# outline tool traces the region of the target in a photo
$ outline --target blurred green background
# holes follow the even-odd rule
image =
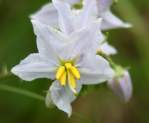
[[[35,37],[33,33],[32,26],[28,17],[31,14],[40,8],[44,4],[48,2],[48,0],[0,0],[0,68],[1,72],[0,77],[0,123],[59,123],[128,123],[149,123],[149,0],[119,0],[119,3],[113,6],[113,11],[118,15],[124,19],[132,23],[134,27],[131,29],[123,29],[111,30],[109,38],[110,43],[114,45],[118,49],[119,53],[118,55],[114,56],[114,60],[124,66],[130,66],[130,72],[132,76],[134,90],[133,97],[130,102],[126,104],[119,100],[108,88],[105,84],[100,85],[99,89],[78,98],[73,104],[73,109],[74,113],[71,118],[68,118],[66,114],[59,110],[55,108],[49,109],[45,107],[44,101],[32,98],[19,94],[6,91],[2,89],[1,85],[7,85],[31,91],[41,95],[46,95],[45,91],[49,88],[50,84],[50,80],[44,79],[36,80],[32,82],[25,82],[20,80],[14,76],[5,76],[7,73],[7,69],[10,70],[14,65],[18,64],[20,60],[24,58],[29,54],[37,51],[36,46]]]

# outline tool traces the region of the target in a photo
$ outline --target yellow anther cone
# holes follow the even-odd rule
[[[62,76],[61,76],[59,80],[61,85],[64,86],[66,85],[66,79],[67,75],[65,71]]]
[[[70,72],[69,70],[68,72],[68,80],[70,88],[71,88],[74,93],[77,93],[75,89],[76,89],[76,81],[74,77]]]
[[[80,79],[80,73],[76,67],[72,66],[70,69],[71,72],[76,79]]]
[[[78,69],[74,66],[73,65],[72,63],[68,62],[64,63],[66,64],[61,64],[63,65],[58,67],[60,68],[58,68],[56,74],[56,78],[60,83],[61,86],[65,86],[67,83],[68,81],[68,84],[71,90],[76,94],[77,94],[76,88],[77,86],[76,80],[79,80],[80,78],[80,73]]]
[[[65,71],[65,67],[64,66],[60,66],[57,71],[56,75],[56,79],[59,80],[62,75],[63,75]]]
[[[65,65],[66,69],[70,69],[72,66],[72,64],[70,63],[66,63]]]

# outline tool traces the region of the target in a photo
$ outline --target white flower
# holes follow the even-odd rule
[[[43,7],[43,8],[36,13],[32,15],[31,14],[31,19],[33,19],[39,21],[44,24],[51,25],[49,26],[55,27],[59,29],[64,33],[69,35],[70,34],[75,31],[82,28],[91,23],[97,20],[99,20],[99,18],[93,19],[94,16],[92,16],[92,8],[95,7],[94,4],[94,2],[91,2],[89,5],[89,2],[84,3],[84,4],[83,8],[79,10],[73,9],[72,8],[72,4],[69,4],[71,3],[67,1],[69,0],[53,0],[53,2],[52,4],[48,4]],[[99,27],[99,33],[100,41],[105,39],[104,38],[104,37],[100,31],[100,25]],[[78,2],[78,0],[75,1]],[[88,1],[90,0],[85,0]],[[72,0],[74,1],[76,0]]]
[[[31,18],[38,20],[39,20],[44,23],[50,25],[59,27],[58,26],[58,13],[66,14],[66,9],[70,8],[71,10],[69,14],[73,12],[74,13],[78,13],[83,15],[84,13],[84,17],[82,16],[79,23],[81,23],[81,25],[85,25],[90,22],[99,18],[102,18],[103,20],[102,24],[100,29],[102,30],[106,30],[116,28],[126,28],[131,27],[131,24],[127,23],[126,23],[122,21],[117,17],[113,14],[112,13],[110,9],[113,2],[113,0],[83,0],[83,5],[82,9],[78,10],[79,9],[71,9],[73,4],[76,3],[78,3],[79,0],[71,0],[73,1],[66,0],[60,1],[62,0],[53,0],[53,3],[50,4],[50,3],[46,5],[40,10],[36,13],[31,16]],[[55,4],[57,2],[62,3],[66,5],[63,5],[63,9],[60,9],[60,5],[59,8],[57,4]],[[76,23],[77,27],[80,27],[80,24]],[[79,19],[74,19],[70,18],[75,21],[76,20],[78,21]],[[69,20],[71,19],[69,18],[68,18]],[[55,5],[53,6],[54,3]],[[57,9],[58,11],[55,10]],[[69,15],[68,17],[70,17]]]
[[[52,18],[54,19],[50,21],[48,18],[50,18],[50,16],[46,17],[45,21],[40,19],[42,19],[45,18],[43,17],[39,15],[46,15],[41,12],[45,10],[45,14],[46,13],[50,13],[50,12],[49,9],[47,9],[49,12],[46,12],[46,9],[48,7],[50,8],[51,6],[51,13],[53,12],[56,12],[53,7],[52,4],[47,5],[47,7],[45,6],[45,9],[43,9],[38,12],[33,16],[32,17],[33,19],[38,20],[43,23],[51,25],[49,26],[57,26],[55,25],[57,24],[52,22],[57,22],[58,24],[57,20],[59,20],[59,25],[56,27],[58,28],[64,33],[68,35],[69,35],[73,32],[84,27],[89,24],[96,20],[100,20],[98,19],[93,19],[92,11],[95,7],[94,2],[91,2],[89,3],[90,0],[86,0],[84,3],[84,8],[83,6],[82,10],[74,10],[74,12],[71,8],[71,5],[66,2],[68,1],[53,0],[53,3],[57,11],[57,16],[59,17],[55,19],[53,16],[51,16],[51,20]],[[100,48],[97,48],[103,50],[103,52],[107,53],[108,55],[112,55],[116,54],[116,49],[105,42],[105,36],[101,33],[100,29],[100,25],[99,27],[98,36],[96,40],[98,44],[96,45]],[[52,14],[50,15],[55,15],[56,14]],[[48,21],[48,23],[46,21],[49,20]],[[104,41],[105,43],[102,42]],[[77,0],[76,2],[78,2]]]
[[[122,21],[117,17],[113,14],[112,13],[110,10],[110,8],[113,2],[113,0],[96,0],[97,10],[97,16],[101,17],[103,20],[103,22],[101,28],[104,30],[116,28],[127,28],[131,27],[131,24],[127,23],[126,23]]]
[[[106,60],[99,56],[97,56],[92,52],[95,47],[96,43],[90,41],[95,39],[98,32],[99,27],[99,22],[92,23],[85,28],[83,28],[74,32],[69,35],[65,35],[61,32],[51,27],[34,20],[32,21],[34,27],[34,31],[37,37],[37,46],[39,53],[34,53],[30,55],[22,61],[19,65],[15,66],[12,70],[13,73],[21,78],[21,79],[29,81],[39,78],[47,78],[55,80],[52,84],[49,90],[50,96],[47,100],[47,105],[49,100],[53,102],[59,109],[65,111],[70,116],[72,112],[71,103],[76,98],[75,93],[79,93],[82,85],[87,84],[97,84],[105,81],[110,79],[113,75],[113,71],[110,67],[109,63]],[[48,99],[51,97],[52,100]]]
[[[73,9],[72,9],[71,5],[73,4],[69,4],[68,1],[54,0],[53,0],[53,4],[49,4],[45,6],[39,11],[30,17],[36,20],[38,20],[43,23],[57,28],[60,28],[61,31],[68,35],[77,30],[82,28],[91,23],[94,21],[99,19],[99,17],[103,17],[102,16],[99,16],[99,10],[97,11],[98,4],[97,4],[99,1],[97,1],[97,3],[96,2],[95,0],[89,1],[91,0],[84,0],[83,3],[83,8],[79,10]],[[105,37],[100,30],[100,29],[104,27],[106,22],[107,22],[106,18],[103,18],[102,21],[101,25],[99,27],[98,38],[94,41],[97,41],[99,46],[98,48],[108,55],[113,55],[117,53],[116,49],[112,46],[105,42]],[[109,10],[110,9],[105,9],[111,4],[109,0],[108,2],[107,0],[105,1],[100,1],[101,2],[103,6],[100,7],[100,11],[103,11],[103,16],[104,16],[105,12],[106,14],[105,10]],[[73,3],[76,3],[80,0],[73,0]],[[113,26],[116,26],[111,24],[110,29],[112,25]],[[109,23],[110,21],[112,19],[109,19]],[[109,26],[110,24],[107,24]],[[102,42],[104,41],[105,43]]]
[[[115,77],[109,81],[108,82],[109,87],[113,90],[116,95],[117,95],[123,100],[127,102],[129,101],[132,95],[132,85],[130,76],[128,71],[127,70],[123,71],[123,73],[119,76],[115,75],[117,76],[113,76]]]

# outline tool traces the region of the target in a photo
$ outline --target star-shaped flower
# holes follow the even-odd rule
[[[103,58],[99,56],[95,55],[94,51],[96,50],[96,42],[91,42],[97,38],[99,26],[101,22],[99,21],[90,24],[83,28],[73,32],[69,36],[56,29],[42,23],[36,20],[32,20],[32,21],[37,39],[37,47],[39,52],[37,53],[30,54],[28,57],[21,61],[21,63],[13,68],[12,72],[19,77],[24,80],[29,81],[40,78],[46,78],[50,79],[54,81],[51,86],[49,90],[50,94],[50,97],[48,96],[57,107],[65,112],[70,116],[72,111],[71,102],[76,99],[76,95],[81,89],[82,85],[89,84],[98,84],[105,81],[110,79],[114,74],[108,62]]]

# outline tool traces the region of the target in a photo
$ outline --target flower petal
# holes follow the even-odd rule
[[[82,84],[97,84],[103,82],[112,78],[114,73],[109,64],[105,59],[99,56],[88,53],[83,59],[82,57],[82,61],[81,59],[79,64],[78,62],[79,69],[81,76],[81,80],[80,80]]]
[[[58,27],[58,13],[56,9],[52,3],[47,3],[49,4],[46,4],[39,10],[35,13],[30,16],[30,18],[41,22],[41,23],[46,24],[53,27]],[[66,2],[71,5],[72,5],[76,3],[80,2],[80,0],[65,0],[65,2]]]
[[[97,7],[98,11],[99,14],[106,11],[106,10],[110,9],[111,4],[112,6],[113,0],[96,0]]]
[[[15,67],[12,68],[11,72],[20,77],[21,79],[29,81],[39,78],[45,78],[54,79],[55,75],[54,77],[54,70],[56,69],[54,65],[42,59],[39,55],[40,54],[32,54],[30,55],[22,61],[21,62],[20,64],[15,66]]]
[[[97,40],[99,39],[98,35],[100,23],[101,23],[101,20],[97,20],[99,21],[94,22],[83,28],[74,32],[70,35],[70,41],[71,39],[70,43],[69,43],[64,47],[60,53],[61,53],[62,58],[69,59],[74,58],[81,55],[82,54],[86,53],[87,52],[91,52],[96,54],[97,49],[100,44]]]
[[[68,40],[66,36],[62,33],[59,31],[55,29],[50,27],[50,26],[43,24],[38,21],[34,20],[32,20],[33,28],[34,26],[34,31],[37,37],[37,45],[39,52],[41,56],[47,59],[49,59],[53,60],[53,63],[54,61],[56,65],[58,61],[58,53],[59,49],[60,49],[66,44]]]
[[[59,83],[60,82],[56,81],[51,85],[49,92],[50,90],[52,100],[55,105],[61,110],[67,113],[69,117],[70,115],[71,117],[72,111],[71,103],[76,99],[76,97],[73,92],[72,92],[68,86],[66,86],[62,87]],[[81,85],[78,85],[77,93],[78,92],[81,90]]]
[[[48,108],[52,108],[54,106],[52,100],[51,96],[50,91],[48,91],[46,96],[45,99],[45,103]]]
[[[80,0],[67,0],[65,1],[71,5],[75,4],[80,2]]]
[[[99,49],[103,51],[106,55],[114,55],[118,52],[117,51],[114,47],[110,45],[106,42],[102,44]]]
[[[58,15],[57,11],[53,5],[54,4],[49,3],[45,5],[41,8],[41,9],[29,17],[32,19],[39,21],[44,24],[46,24],[53,27],[58,27]]]
[[[83,7],[79,14],[77,20],[78,18],[78,22],[76,26],[77,26],[77,29],[80,28],[84,27],[91,23],[95,20],[96,20],[96,16],[92,15],[94,14],[94,9],[92,8],[95,8],[95,1],[93,0],[84,0],[83,3]]]
[[[114,15],[112,14],[110,10],[107,11],[101,14],[101,16],[103,19],[102,26],[101,24],[101,29],[105,30],[109,29],[118,28],[130,28],[131,26],[131,24],[127,23],[126,23],[122,21]]]
[[[115,94],[119,96],[119,97],[127,102],[129,101],[132,95],[132,85],[130,76],[128,71],[125,71],[123,76],[121,78],[117,79],[116,78],[109,81],[108,83],[109,87],[113,90]]]
[[[74,31],[75,27],[74,22],[75,19],[71,10],[71,6],[67,3],[64,1],[57,0],[53,0],[53,3],[58,12],[59,18],[59,25],[62,32],[64,32],[64,33],[69,35],[70,33]]]

